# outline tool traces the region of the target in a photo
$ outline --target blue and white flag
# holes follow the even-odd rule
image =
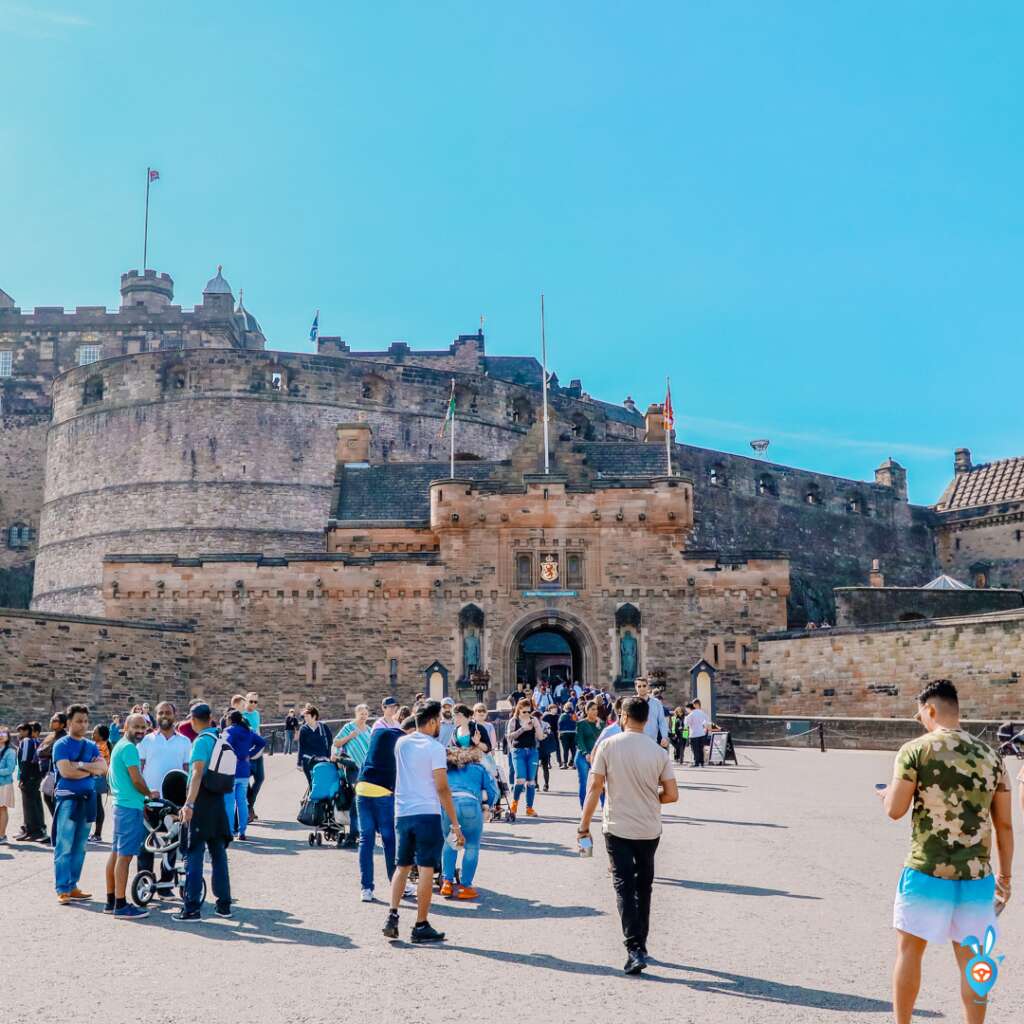
[[[317,342],[319,331],[319,308],[315,314],[310,331],[310,341],[315,344]]]

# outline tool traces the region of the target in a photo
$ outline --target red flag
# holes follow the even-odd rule
[[[665,431],[670,431],[674,426],[674,415],[671,398],[670,385],[667,379],[666,388],[666,395],[664,405],[664,411],[663,415]]]
[[[159,171],[154,169],[149,169],[149,181],[151,182],[159,180],[160,176]]]

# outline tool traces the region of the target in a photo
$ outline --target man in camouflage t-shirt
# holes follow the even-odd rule
[[[920,985],[921,961],[928,942],[952,941],[961,971],[961,992],[968,1023],[983,1022],[986,1007],[967,985],[962,969],[974,953],[961,943],[969,936],[982,937],[989,926],[995,927],[995,902],[1005,903],[1010,894],[1013,839],[1010,795],[1002,759],[993,749],[960,727],[958,694],[952,683],[943,679],[927,686],[918,697],[918,717],[927,733],[903,745],[897,754],[892,783],[880,793],[888,816],[898,820],[913,806],[910,850],[899,883],[894,910],[894,926],[898,931],[898,948],[893,980],[896,1024],[909,1024]],[[995,837],[996,876],[989,864]]]

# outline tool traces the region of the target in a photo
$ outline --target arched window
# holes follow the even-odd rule
[[[584,582],[583,577],[583,558],[582,554],[575,552],[568,552],[566,558],[566,585],[570,587],[582,587]]]
[[[95,404],[102,401],[104,392],[103,377],[96,375],[87,379],[83,387],[83,405]]]
[[[774,479],[770,474],[764,473],[758,477],[756,486],[757,494],[763,496],[777,496],[777,487]]]

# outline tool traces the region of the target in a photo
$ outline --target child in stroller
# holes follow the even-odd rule
[[[312,829],[308,836],[309,846],[322,846],[325,838],[340,848],[346,844],[346,837],[350,827],[352,806],[354,801],[354,787],[348,778],[349,771],[344,758],[336,763],[327,758],[312,758],[309,767],[310,788],[303,800],[298,817],[299,822]]]
[[[176,890],[180,898],[184,899],[185,859],[176,855],[183,837],[179,813],[186,800],[188,781],[186,773],[180,770],[172,770],[165,776],[161,788],[161,799],[146,799],[144,810],[144,822],[147,834],[144,843],[145,849],[159,859],[160,869],[159,874],[149,870],[139,870],[132,879],[131,896],[134,903],[143,908],[156,896],[169,896]],[[203,899],[206,884],[203,880]]]

